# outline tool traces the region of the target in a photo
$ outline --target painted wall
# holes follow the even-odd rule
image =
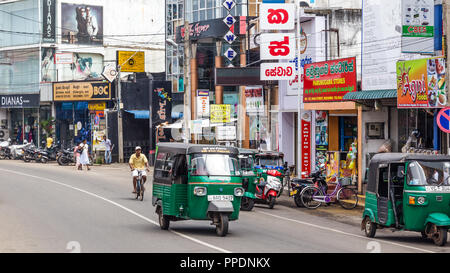
[[[362,127],[363,135],[362,151],[363,153],[363,170],[367,169],[367,163],[366,158],[367,154],[372,153],[377,153],[379,149],[385,141],[389,139],[393,141],[392,144],[392,152],[397,152],[398,126],[398,119],[397,110],[395,107],[391,107],[390,138],[388,137],[389,133],[388,131],[389,121],[388,122],[389,116],[388,111],[389,111],[387,107],[382,107],[381,111],[374,111],[374,109],[364,109],[363,112],[363,129]],[[385,122],[384,131],[384,139],[367,139],[367,124],[372,122]]]

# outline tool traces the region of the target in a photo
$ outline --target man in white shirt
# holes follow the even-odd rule
[[[108,140],[105,134],[103,137],[103,139],[102,144],[105,145],[105,163],[107,164],[111,164],[112,159],[111,158],[111,142],[109,138]]]

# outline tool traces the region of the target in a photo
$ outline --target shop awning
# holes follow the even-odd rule
[[[134,114],[136,120],[137,119],[149,119],[149,110],[126,110],[124,111],[132,114]]]
[[[366,91],[350,92],[346,94],[343,98],[343,100],[349,100],[354,101],[363,100],[367,100],[388,99],[396,99],[397,97],[397,90],[393,89],[390,89],[386,90],[376,90]]]

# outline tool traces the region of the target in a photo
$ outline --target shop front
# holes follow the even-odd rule
[[[362,108],[354,102],[342,100],[346,94],[357,91],[356,70],[356,58],[349,58],[309,64],[305,64],[304,91],[303,97],[304,107],[303,113],[309,113],[311,120],[310,137],[313,141],[310,152],[312,160],[309,165],[303,163],[310,158],[302,158],[302,172],[326,167],[327,182],[339,180],[345,184],[357,186],[360,191],[362,187],[361,172],[361,153],[360,149],[362,138]],[[302,131],[305,135],[304,125],[307,121],[302,117]]]
[[[18,143],[22,143],[26,140],[28,142],[32,142],[36,145],[38,145],[40,138],[40,112],[39,101],[40,97],[39,94],[22,94],[20,95],[0,95],[0,139],[4,139],[6,140],[10,138],[12,142]]]
[[[101,139],[106,133],[106,121],[104,112],[107,105],[107,101],[111,100],[111,83],[103,81],[86,81],[81,82],[62,82],[53,84],[53,96],[56,112],[56,138],[64,148],[79,144],[86,139],[89,145],[95,150],[102,150]]]

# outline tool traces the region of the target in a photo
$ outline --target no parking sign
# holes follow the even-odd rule
[[[450,133],[450,107],[449,107],[442,109],[438,114],[436,121],[438,126],[442,131],[446,133]]]

